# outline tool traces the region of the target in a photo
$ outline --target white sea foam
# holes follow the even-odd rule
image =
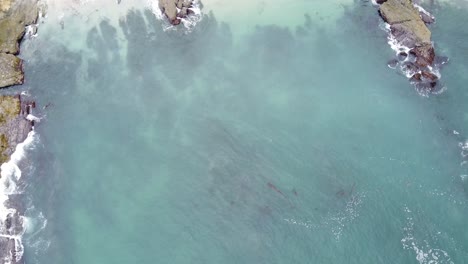
[[[426,15],[430,17],[434,20],[435,18],[432,14],[427,11],[421,6],[417,4],[414,4],[414,5],[418,10],[420,13],[424,13]]]
[[[415,225],[413,217],[411,215],[412,212],[406,205],[403,209],[407,216],[406,221],[406,225],[403,229],[405,235],[401,240],[402,245],[405,250],[414,250],[416,260],[421,264],[435,264],[450,263],[454,263],[449,255],[445,250],[432,247],[428,241],[424,240],[420,241],[416,239],[414,233],[414,229]]]
[[[282,219],[289,224],[308,229],[312,230],[317,229],[323,230],[324,228],[330,230],[334,236],[336,240],[340,240],[341,237],[346,227],[356,219],[359,215],[359,209],[363,202],[363,200],[366,196],[362,193],[356,193],[351,195],[345,205],[344,209],[337,212],[331,213],[321,219],[318,223],[314,223],[309,220],[300,220],[292,218],[288,218]]]
[[[40,122],[41,119],[31,114],[28,114],[26,118],[27,120],[36,122]]]
[[[21,177],[21,171],[18,166],[21,161],[25,158],[26,151],[33,146],[35,139],[35,131],[33,130],[29,132],[25,141],[17,145],[16,148],[9,161],[1,165],[0,190],[0,222],[3,224],[9,215],[16,215],[16,209],[6,207],[5,203],[9,200],[9,195],[18,193],[17,187],[17,182]],[[15,251],[16,261],[19,261],[22,257],[24,250],[23,245],[21,240],[22,234],[12,235],[4,234],[0,234],[0,237],[10,238],[15,240]],[[14,256],[10,256],[9,260],[5,260],[5,263],[10,263]],[[22,223],[24,223],[24,218],[20,215]]]

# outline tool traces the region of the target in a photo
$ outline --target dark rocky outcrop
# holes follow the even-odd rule
[[[0,0],[0,88],[22,83],[24,78],[20,60],[16,56],[19,52],[19,44],[25,33],[25,27],[32,24],[36,23],[38,15],[37,0]]]
[[[410,78],[411,82],[420,82],[425,83],[421,86],[428,87],[431,91],[436,85],[439,77],[431,70],[434,65],[436,56],[433,45],[431,41],[431,33],[426,24],[434,22],[434,18],[428,13],[420,9],[413,4],[412,0],[382,0],[376,1],[379,5],[379,13],[382,18],[389,26],[391,35],[398,44],[406,48],[409,54],[405,51],[399,51],[397,56],[399,60],[404,62],[402,69]]]
[[[35,106],[34,102],[21,101],[20,96],[0,95],[0,163],[7,162],[18,144],[24,141],[34,125],[32,121],[28,120],[27,116]],[[11,213],[4,219],[0,219],[0,230],[2,230],[0,237],[0,255],[4,258],[0,259],[0,263],[12,263],[16,264],[23,263],[19,254],[17,257],[17,250],[22,247],[21,241],[14,238],[22,233],[23,227],[22,218],[17,211]]]
[[[191,12],[190,8],[193,8],[193,0],[159,0],[159,9],[160,7],[162,13],[167,17],[170,23],[174,25],[178,25],[181,23],[181,19],[187,17]]]

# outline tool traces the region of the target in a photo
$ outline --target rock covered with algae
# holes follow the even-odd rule
[[[19,53],[19,43],[25,34],[26,26],[36,23],[38,13],[37,0],[0,0],[0,88],[23,83],[24,78],[20,59],[15,56]]]

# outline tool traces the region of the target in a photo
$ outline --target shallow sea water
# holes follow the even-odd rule
[[[29,211],[36,220],[25,237],[27,263],[415,263],[463,263],[468,257],[468,233],[466,229],[468,186],[462,146],[468,136],[466,97],[466,29],[458,27],[467,23],[466,9],[457,8],[456,0],[452,4],[436,3],[430,9],[438,19],[432,30],[437,49],[452,60],[441,72],[447,91],[439,95],[421,97],[403,76],[385,65],[394,56],[380,27],[377,12],[369,1],[279,1],[275,4],[259,2],[243,12],[246,1],[238,1],[240,16],[233,16],[234,3],[210,1],[204,5],[205,16],[189,34],[183,30],[163,30],[164,23],[156,19],[146,1],[123,2],[120,6],[115,1],[55,3],[51,0],[48,15],[41,24],[38,37],[26,41],[23,46],[27,79],[24,88],[38,101],[38,144],[29,156],[35,168],[23,177],[34,209]]]

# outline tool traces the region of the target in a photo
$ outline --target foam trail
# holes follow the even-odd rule
[[[16,148],[9,161],[1,165],[0,190],[0,231],[1,229],[0,237],[15,240],[15,253],[9,257],[5,257],[4,263],[11,263],[13,259],[17,262],[21,260],[24,252],[24,248],[22,242],[22,236],[24,232],[24,226],[19,234],[8,234],[11,232],[4,225],[8,218],[19,217],[18,222],[24,225],[24,217],[17,214],[17,210],[13,208],[8,208],[5,204],[9,199],[9,195],[18,193],[16,182],[21,178],[21,171],[18,166],[25,156],[26,150],[30,148],[34,142],[36,133],[34,130],[29,132],[25,141],[17,145]]]

